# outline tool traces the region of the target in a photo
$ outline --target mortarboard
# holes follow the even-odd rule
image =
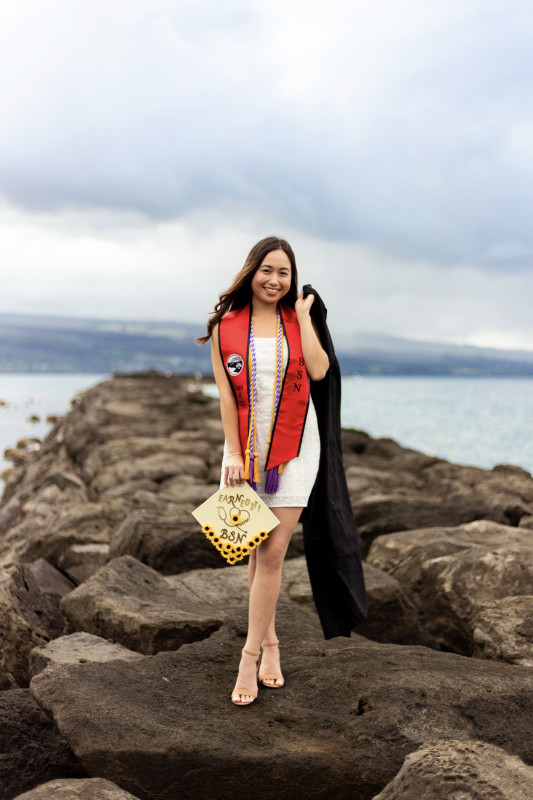
[[[237,563],[268,537],[268,534],[280,521],[246,481],[242,486],[228,486],[221,488],[191,513],[202,526],[202,531],[230,564]]]

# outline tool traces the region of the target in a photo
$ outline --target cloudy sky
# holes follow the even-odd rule
[[[4,0],[0,5],[0,311],[203,322],[257,239],[275,232],[288,238],[296,252],[301,282],[312,282],[324,297],[334,331],[368,330],[421,339],[533,349],[533,4],[527,0],[253,0]]]

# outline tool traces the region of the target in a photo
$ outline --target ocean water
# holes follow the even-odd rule
[[[71,400],[77,392],[87,389],[108,377],[108,375],[85,373],[0,373],[0,401],[4,401],[6,405],[0,405],[0,472],[13,465],[3,457],[5,449],[14,446],[19,439],[27,437],[35,437],[42,440],[53,426],[45,421],[48,414],[63,415],[69,410]],[[37,416],[41,419],[37,422],[29,422],[30,415]],[[0,494],[3,488],[3,482],[0,478]]]
[[[490,468],[500,463],[514,463],[533,473],[533,379],[522,378],[410,377],[356,376],[342,378],[341,422],[343,426],[361,429],[376,437],[391,437],[403,445],[459,463]],[[3,458],[3,451],[24,437],[44,437],[51,427],[45,420],[46,414],[66,414],[74,395],[109,377],[100,374],[0,373],[0,399],[7,403],[0,407],[0,472],[12,464]],[[206,392],[217,397],[216,385],[206,386]],[[32,423],[27,419],[32,413],[40,417],[40,422]]]
[[[513,463],[533,473],[533,378],[446,377],[404,377],[358,376],[342,378],[341,422],[343,426],[362,429],[374,437],[387,436],[408,447],[458,463],[489,468],[501,463]]]

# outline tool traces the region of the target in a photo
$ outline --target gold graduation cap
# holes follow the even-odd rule
[[[279,520],[270,510],[246,481],[242,486],[224,487],[218,490],[202,504],[191,513],[202,526],[202,531],[230,564],[235,564],[265,540],[272,529],[279,524]]]

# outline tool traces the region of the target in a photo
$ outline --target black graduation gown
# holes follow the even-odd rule
[[[347,486],[342,457],[340,412],[341,390],[340,370],[326,321],[327,310],[321,298],[310,284],[303,286],[304,298],[310,293],[316,295],[309,313],[317,326],[322,346],[330,359],[329,369],[323,381],[311,381],[311,396],[316,410],[320,435],[321,451],[318,473],[307,507],[303,509],[301,517],[306,559],[315,604],[326,640],[341,635],[349,638],[354,627],[366,619],[368,609],[359,539]]]

